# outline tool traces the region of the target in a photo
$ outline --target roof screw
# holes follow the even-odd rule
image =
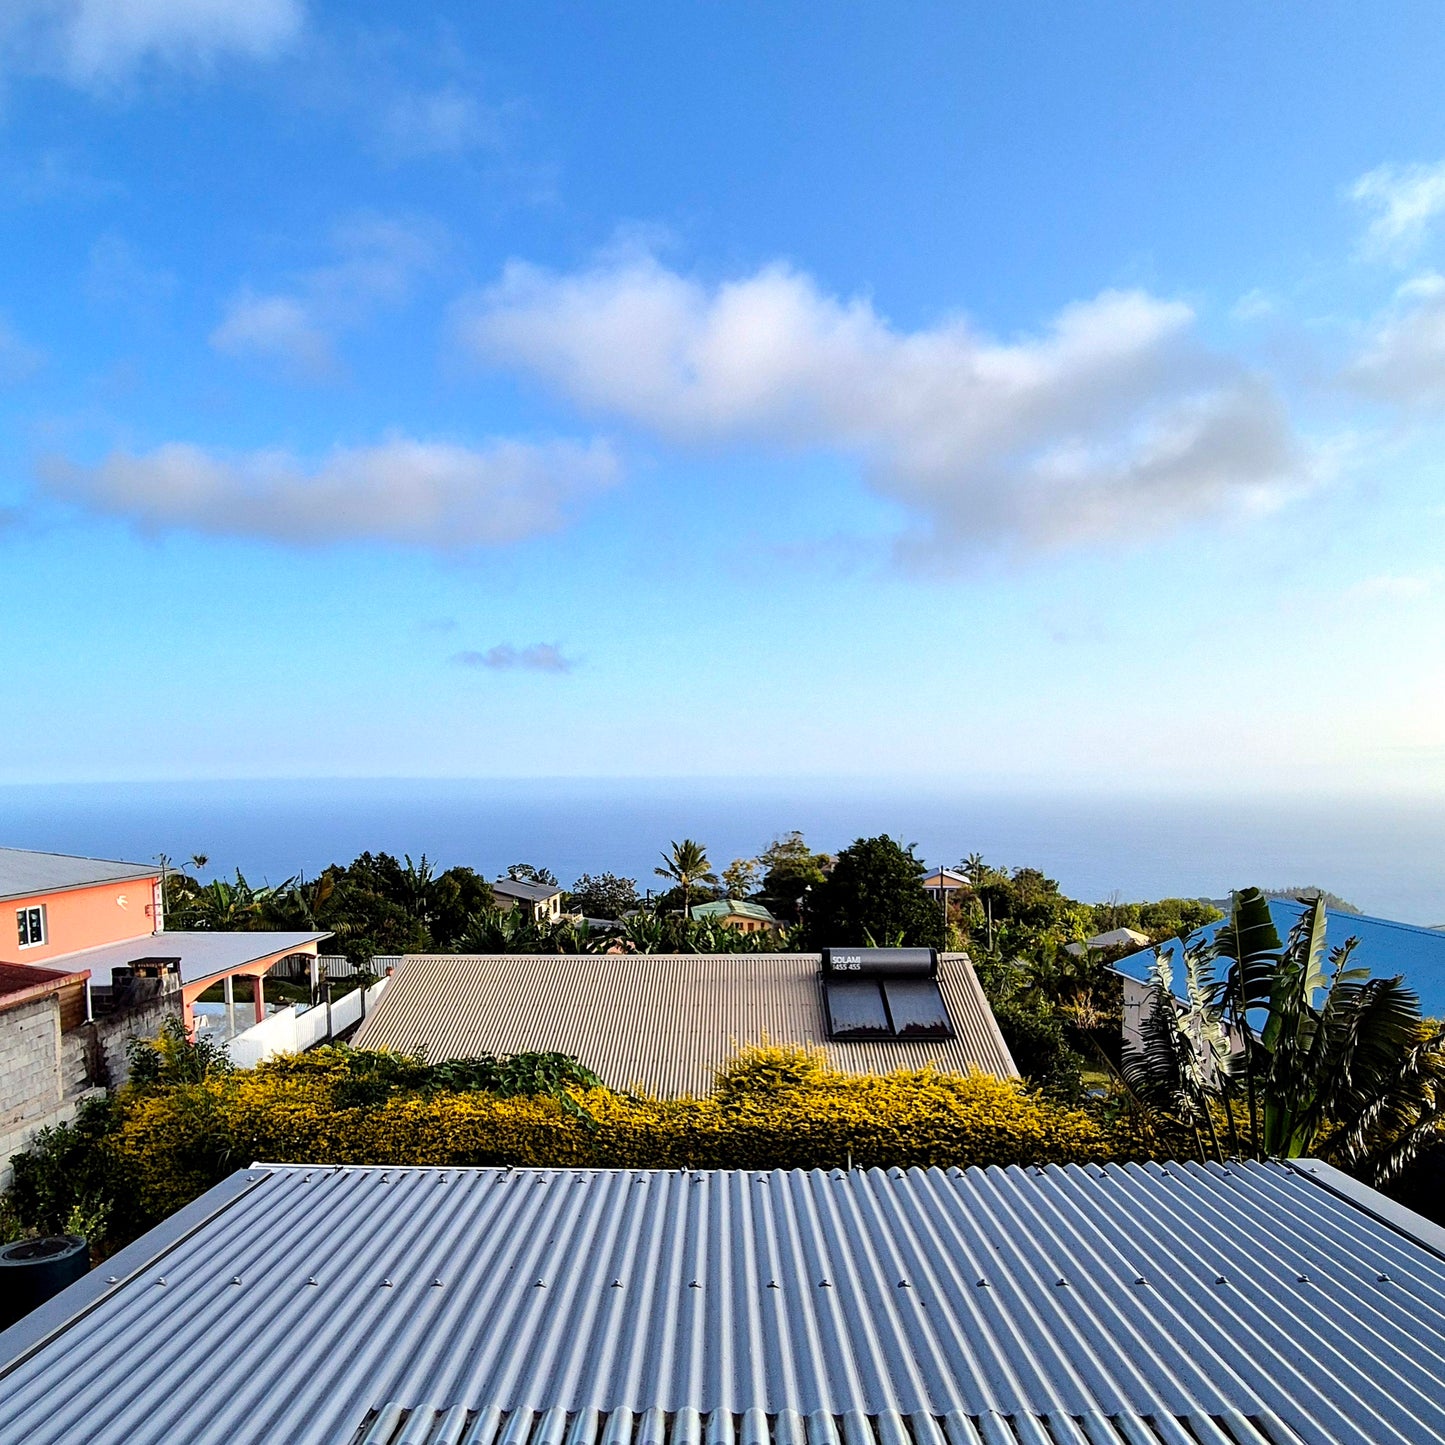
[[[1390,1277],[1384,1273],[1378,1275],[1377,1282],[1389,1282]]]
[[[534,1283],[534,1287],[545,1287],[545,1280],[538,1278]]]
[[[988,1287],[988,1281],[984,1278],[979,1278],[977,1281],[977,1287]]]
[[[164,1276],[162,1276],[157,1278],[156,1283],[159,1286],[165,1286],[167,1282]]]
[[[1056,1287],[1063,1287],[1067,1285],[1067,1280],[1061,1276],[1056,1282]]]
[[[775,1289],[779,1288],[777,1282],[770,1280],[767,1287],[771,1289]]]
[[[619,1279],[614,1279],[611,1283],[611,1288],[618,1288],[622,1287],[622,1281]]]
[[[696,1279],[690,1282],[689,1287],[695,1289],[700,1288],[700,1284]]]
[[[118,1277],[114,1275],[107,1276],[106,1282],[109,1284],[114,1284],[119,1282]],[[239,1283],[239,1277],[233,1282]],[[1382,1280],[1385,1276],[1381,1276]]]
[[[306,1283],[310,1286],[316,1286],[318,1283],[316,1276],[309,1276]]]
[[[830,1280],[824,1279],[819,1282],[819,1287],[827,1288],[832,1287]]]
[[[443,1281],[439,1278],[434,1278],[432,1282],[432,1287],[442,1287]]]
[[[1298,1282],[1303,1283],[1308,1282],[1308,1276],[1305,1274],[1300,1274],[1298,1277]]]
[[[898,1287],[903,1288],[911,1288],[910,1283],[906,1280],[900,1280],[898,1283]]]
[[[1140,1276],[1135,1279],[1135,1285],[1145,1285],[1146,1281],[1144,1277]]]
[[[1222,1275],[1216,1277],[1215,1282],[1216,1285],[1224,1285],[1226,1282],[1226,1278]]]
[[[384,1278],[381,1282],[381,1287],[392,1287],[392,1280],[389,1278]]]

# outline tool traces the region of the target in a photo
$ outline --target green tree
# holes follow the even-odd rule
[[[799,831],[793,831],[780,838],[776,838],[758,859],[763,871],[761,898],[775,915],[796,924],[802,917],[802,901],[810,890],[822,884],[833,861],[829,855],[812,851]]]
[[[656,875],[671,879],[682,889],[682,912],[684,917],[689,916],[692,890],[699,884],[717,884],[718,878],[708,859],[705,846],[686,837],[681,842],[673,841],[668,853],[663,854],[663,864],[654,870]]]
[[[578,877],[568,895],[568,906],[573,910],[591,918],[616,920],[639,906],[640,901],[636,886],[636,880],[607,873],[592,875],[584,873]]]
[[[927,869],[912,852],[887,835],[856,841],[839,854],[828,876],[805,897],[806,936],[818,947],[876,944],[942,947],[944,922],[921,881]]]
[[[722,880],[728,899],[747,899],[756,887],[762,869],[759,859],[743,858],[735,858],[722,872]]]
[[[506,877],[511,881],[528,883],[542,886],[557,887],[557,878],[550,870],[525,863],[514,863],[507,868]]]

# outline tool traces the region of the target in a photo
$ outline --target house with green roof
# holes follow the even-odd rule
[[[722,899],[693,906],[690,911],[691,918],[696,921],[731,927],[743,932],[777,931],[782,924],[765,906],[751,901],[735,899]]]

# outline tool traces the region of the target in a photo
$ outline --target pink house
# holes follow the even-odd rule
[[[138,977],[162,977],[179,986],[181,1011],[189,1028],[193,1024],[192,1006],[206,989],[221,982],[229,999],[236,978],[249,978],[256,1022],[265,1018],[264,976],[279,960],[297,954],[316,955],[318,942],[330,936],[327,932],[266,932],[166,931],[160,867],[0,847],[0,962],[89,972],[91,988],[113,990]]]

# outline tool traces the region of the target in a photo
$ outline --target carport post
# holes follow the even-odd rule
[[[253,990],[254,1018],[257,1025],[265,1021],[264,980],[264,974],[258,973],[253,976]]]

